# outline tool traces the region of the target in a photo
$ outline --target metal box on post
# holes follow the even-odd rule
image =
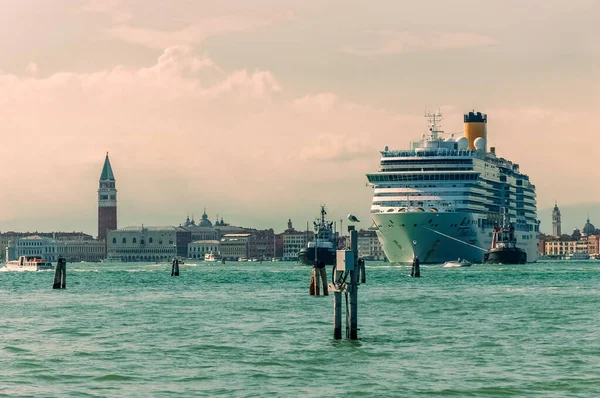
[[[336,271],[353,271],[355,267],[354,260],[354,252],[350,250],[337,250],[336,255]]]

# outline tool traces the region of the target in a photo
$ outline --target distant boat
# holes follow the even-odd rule
[[[8,270],[19,271],[33,271],[52,270],[53,266],[50,262],[43,259],[39,256],[20,256],[18,260],[12,260],[7,262],[5,266]]]
[[[315,261],[322,262],[326,265],[334,265],[336,258],[336,238],[332,228],[333,223],[325,220],[326,211],[324,206],[321,206],[321,213],[319,218],[314,222],[315,232],[315,238],[299,251],[299,263],[306,265],[314,265]]]
[[[588,260],[590,259],[590,255],[588,253],[584,252],[575,252],[565,256],[565,260]]]
[[[444,262],[443,267],[447,268],[454,267],[470,267],[472,264],[473,263],[467,260],[458,258],[460,259],[453,261]]]
[[[107,258],[100,260],[103,263],[109,263],[122,262],[122,258],[120,257],[112,256],[108,256]]]
[[[240,262],[245,262],[249,261],[248,258],[244,257],[239,257],[237,261]]]
[[[504,216],[503,224],[500,228],[497,224],[494,228],[492,239],[492,247],[484,255],[484,264],[525,264],[527,261],[527,252],[517,246],[517,241],[515,233],[515,228],[512,223],[508,222],[507,214],[505,211]]]
[[[219,254],[215,254],[211,252],[210,253],[206,253],[204,256],[204,261],[209,262],[214,262],[221,261],[222,259],[222,258]]]

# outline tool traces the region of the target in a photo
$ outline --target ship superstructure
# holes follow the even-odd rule
[[[314,240],[308,242],[306,246],[299,251],[299,263],[307,265],[313,265],[317,262],[322,262],[326,265],[332,265],[335,263],[336,253],[336,235],[333,229],[333,222],[327,221],[325,217],[327,213],[326,214],[325,206],[321,206],[320,218],[317,218],[314,222],[315,237]]]
[[[440,263],[460,257],[475,262],[481,262],[485,253],[491,246],[494,226],[503,222],[504,212],[514,226],[520,247],[526,251],[528,261],[535,261],[538,257],[539,223],[537,219],[535,186],[530,182],[528,176],[520,172],[518,164],[496,156],[494,147],[487,151],[487,115],[475,111],[464,114],[464,135],[458,138],[446,134],[440,129],[441,113],[428,114],[429,131],[406,150],[391,150],[387,147],[382,151],[379,171],[366,175],[374,190],[374,195],[371,210],[373,224],[388,259],[393,262],[411,262],[415,256],[425,263]]]

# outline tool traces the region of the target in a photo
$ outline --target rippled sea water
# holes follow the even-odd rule
[[[333,297],[309,297],[310,267],[287,263],[242,263],[183,265],[180,277],[171,277],[169,264],[67,264],[67,290],[52,290],[53,272],[0,272],[0,396],[35,397],[308,396],[418,396],[493,397],[500,396],[600,397],[600,262],[551,262],[517,266],[475,265],[469,268],[422,267],[422,278],[408,278],[409,267],[367,263],[367,283],[359,288],[359,341],[333,341]]]

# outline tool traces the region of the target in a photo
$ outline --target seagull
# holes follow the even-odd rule
[[[360,220],[355,216],[351,214],[350,213],[347,217],[350,222],[360,222]]]

